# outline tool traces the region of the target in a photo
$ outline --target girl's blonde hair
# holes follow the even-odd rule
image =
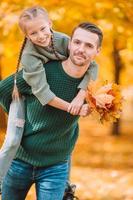
[[[24,10],[21,14],[19,18],[19,21],[18,22],[21,29],[25,34],[26,32],[26,22],[30,20],[32,20],[37,17],[41,15],[42,16],[43,16],[45,20],[49,20],[49,18],[47,10],[43,8],[38,6],[33,6],[35,7],[31,7]]]

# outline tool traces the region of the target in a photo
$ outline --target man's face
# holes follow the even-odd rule
[[[98,35],[94,33],[88,31],[81,28],[77,28],[74,33],[71,40],[70,39],[69,45],[69,49],[70,53],[69,57],[73,64],[77,65],[78,66],[82,66],[89,65],[91,61],[95,58],[95,56],[99,53],[100,49],[98,46]]]

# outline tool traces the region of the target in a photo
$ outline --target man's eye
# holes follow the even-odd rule
[[[93,46],[94,45],[90,44],[85,45],[90,48],[93,48]]]
[[[80,42],[78,41],[73,42],[76,44],[80,44]]]

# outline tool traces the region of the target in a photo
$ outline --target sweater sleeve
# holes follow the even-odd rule
[[[22,56],[21,62],[23,70],[23,77],[26,82],[30,85],[32,89],[32,93],[35,95],[42,105],[45,105],[55,97],[55,94],[51,91],[48,82],[47,84],[47,80],[45,72],[45,68],[44,68],[42,60],[37,57],[33,52],[29,53],[24,53]],[[46,57],[45,62],[45,63],[49,61],[48,60]]]
[[[11,101],[12,101],[12,94],[14,82],[14,75],[13,75],[9,76],[9,77],[5,79],[0,81],[0,104],[5,111],[6,112],[8,113]],[[22,69],[17,75],[17,86],[19,90],[19,91],[22,95],[26,95],[28,91],[28,94],[31,94],[31,90],[26,83],[22,77]]]
[[[32,93],[35,95],[42,105],[45,105],[55,97],[55,94],[51,91],[48,83],[47,82],[46,74],[45,73],[45,69],[43,65],[43,64],[48,62],[49,60],[50,59],[43,55],[42,55],[38,52],[33,44],[28,39],[22,55],[21,62],[21,63],[23,70],[23,77],[26,82],[30,85],[32,89]]]
[[[92,62],[91,62],[89,67],[83,79],[79,85],[78,87],[79,89],[83,89],[86,90],[89,82],[91,79],[94,80],[98,79],[97,78],[98,72],[98,66],[96,62],[94,61]]]

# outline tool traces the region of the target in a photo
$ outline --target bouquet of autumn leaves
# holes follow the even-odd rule
[[[120,86],[114,83],[110,83],[100,84],[100,82],[96,81],[90,81],[87,90],[86,100],[90,107],[92,115],[94,113],[98,115],[98,117],[102,123],[108,121],[110,121],[115,122],[120,116],[121,110],[122,112],[122,106],[123,98],[121,94]]]

